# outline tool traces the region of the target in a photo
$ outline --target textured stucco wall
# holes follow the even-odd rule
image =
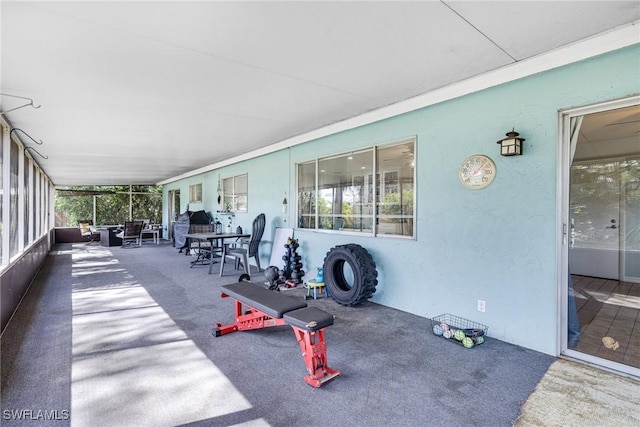
[[[394,117],[326,137],[195,177],[165,185],[165,191],[181,188],[184,208],[189,183],[204,181],[203,193],[207,194],[201,208],[214,212],[218,173],[223,177],[245,172],[249,172],[249,213],[236,216],[237,223],[247,228],[256,214],[264,211],[267,216],[267,230],[262,250],[264,266],[271,250],[269,240],[275,227],[294,223],[295,163],[388,142],[413,135],[417,136],[416,240],[377,238],[296,230],[296,237],[300,239],[304,268],[308,271],[322,264],[326,252],[335,244],[359,243],[370,251],[378,265],[379,287],[372,301],[427,317],[450,313],[489,325],[490,336],[550,354],[557,353],[557,238],[556,231],[558,150],[558,111],[640,93],[639,66],[640,46],[633,46]],[[467,190],[458,180],[458,168],[464,159],[473,154],[486,154],[497,164],[496,178],[488,188],[477,191]],[[499,157],[496,141],[514,127],[526,139],[524,155],[519,157]],[[282,216],[281,203],[285,190],[290,203],[289,216]],[[486,313],[479,313],[476,308],[478,298],[486,301]]]

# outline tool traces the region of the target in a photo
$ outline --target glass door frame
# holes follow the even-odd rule
[[[571,118],[632,106],[640,105],[640,95],[558,111],[558,130],[559,140],[557,146],[557,213],[556,218],[557,242],[556,253],[558,254],[556,270],[557,278],[557,303],[556,307],[557,325],[556,341],[557,355],[567,357],[598,366],[605,369],[628,375],[640,376],[640,369],[569,349],[567,345],[568,313],[568,298],[570,218],[570,173],[572,161],[571,146]]]
[[[168,225],[167,236],[168,240],[173,240],[173,224],[180,213],[180,189],[173,189],[168,191],[167,195],[168,203]],[[178,209],[176,212],[176,208]]]

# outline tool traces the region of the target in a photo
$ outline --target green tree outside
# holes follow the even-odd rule
[[[55,200],[56,220],[56,226],[75,227],[82,220],[92,220],[97,225],[116,225],[132,219],[150,219],[151,224],[158,224],[162,222],[162,187],[145,185],[120,185],[116,186],[81,186],[57,188]],[[95,219],[93,218],[94,206],[95,200]]]

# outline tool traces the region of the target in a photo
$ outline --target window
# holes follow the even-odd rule
[[[297,165],[297,196],[298,228],[316,228],[316,161]]]
[[[413,237],[414,202],[415,137],[400,142],[364,149],[356,152],[318,159],[297,165],[297,214],[298,228],[368,233],[376,235],[403,236]]]
[[[131,198],[132,218],[140,218],[149,219],[152,224],[160,224],[162,221],[162,186],[136,185],[131,185]]]
[[[43,197],[48,195],[52,186],[46,174],[40,171],[39,166],[26,151],[17,134],[13,134],[2,116],[0,116],[0,184],[0,272],[4,270],[37,240],[45,236],[51,230],[47,228],[49,215],[49,205]]]
[[[189,188],[189,203],[201,203],[202,201],[202,184],[200,183],[198,184],[190,185]]]
[[[31,202],[34,209],[34,214],[37,215],[42,209],[39,210],[36,206],[37,195],[36,192],[36,188],[39,184],[42,188],[46,186],[42,181],[43,179],[38,173],[35,163],[36,162],[32,162],[32,167],[31,169],[34,182],[33,188],[31,192],[32,193]],[[40,227],[36,227],[39,225],[34,219],[30,226],[32,234],[34,238],[40,235]],[[45,208],[43,212],[47,212]],[[44,230],[48,230],[45,227]],[[37,178],[40,177],[40,180]]]
[[[9,216],[9,257],[19,254],[19,239],[20,235],[18,215],[19,191],[19,183],[18,179],[19,175],[19,155],[20,149],[17,143],[11,140],[9,166],[10,170],[9,193]]]
[[[381,148],[377,150],[376,162],[378,171],[376,188],[380,188],[380,194],[376,201],[377,225],[376,234],[409,236],[413,236],[414,205],[413,201],[414,193],[414,159],[415,147],[414,143],[406,143]]]
[[[242,212],[248,212],[248,174],[244,174],[223,179],[222,183],[223,201],[223,211]]]
[[[5,167],[4,146],[5,144],[2,129],[0,126],[0,261],[0,265],[5,265],[5,259],[3,255],[3,251],[6,232],[4,228],[4,216],[3,212],[4,200],[4,171]]]
[[[23,178],[24,184],[23,189],[24,195],[23,199],[24,207],[23,212],[24,218],[23,237],[23,241],[24,247],[28,246],[30,242],[29,234],[30,214],[30,209],[32,201],[32,197],[30,195],[30,190],[32,186],[30,185],[29,174],[31,168],[29,167],[30,163],[30,159],[26,156],[24,157]]]
[[[152,225],[162,223],[162,186],[146,185],[118,185],[116,186],[86,186],[60,187],[56,188],[55,207],[56,226],[63,227],[75,227],[80,219],[92,219],[95,224],[100,226],[121,224],[136,218],[150,219]],[[43,182],[40,200],[41,206],[50,206],[50,194]],[[45,226],[47,218],[42,217],[39,222]]]

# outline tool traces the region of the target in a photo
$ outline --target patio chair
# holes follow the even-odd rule
[[[143,223],[143,228],[141,233],[143,238],[146,234],[147,236],[151,234],[153,239],[153,243],[158,244],[159,244],[159,235],[160,233],[158,228],[154,228],[151,223],[151,219],[134,219],[134,221],[142,221]]]
[[[123,229],[119,232],[115,236],[122,239],[122,248],[131,247],[134,245],[141,246],[142,238],[142,233],[144,222],[142,221],[126,221]]]
[[[81,236],[86,239],[89,244],[95,242],[97,243],[100,235],[99,231],[93,226],[93,220],[78,220],[78,227],[80,228]]]
[[[134,221],[142,221],[143,223],[143,230],[149,230],[150,228],[150,219],[134,219]]]
[[[242,262],[246,273],[249,274],[250,270],[248,261],[250,257],[254,257],[258,271],[262,271],[260,266],[259,251],[259,244],[263,235],[266,221],[264,213],[260,213],[253,221],[252,226],[252,232],[249,239],[239,241],[236,245],[236,248],[230,245],[225,248],[225,257],[234,257],[236,270],[239,268],[239,263]],[[225,262],[224,258],[221,262],[220,276],[222,276]]]

